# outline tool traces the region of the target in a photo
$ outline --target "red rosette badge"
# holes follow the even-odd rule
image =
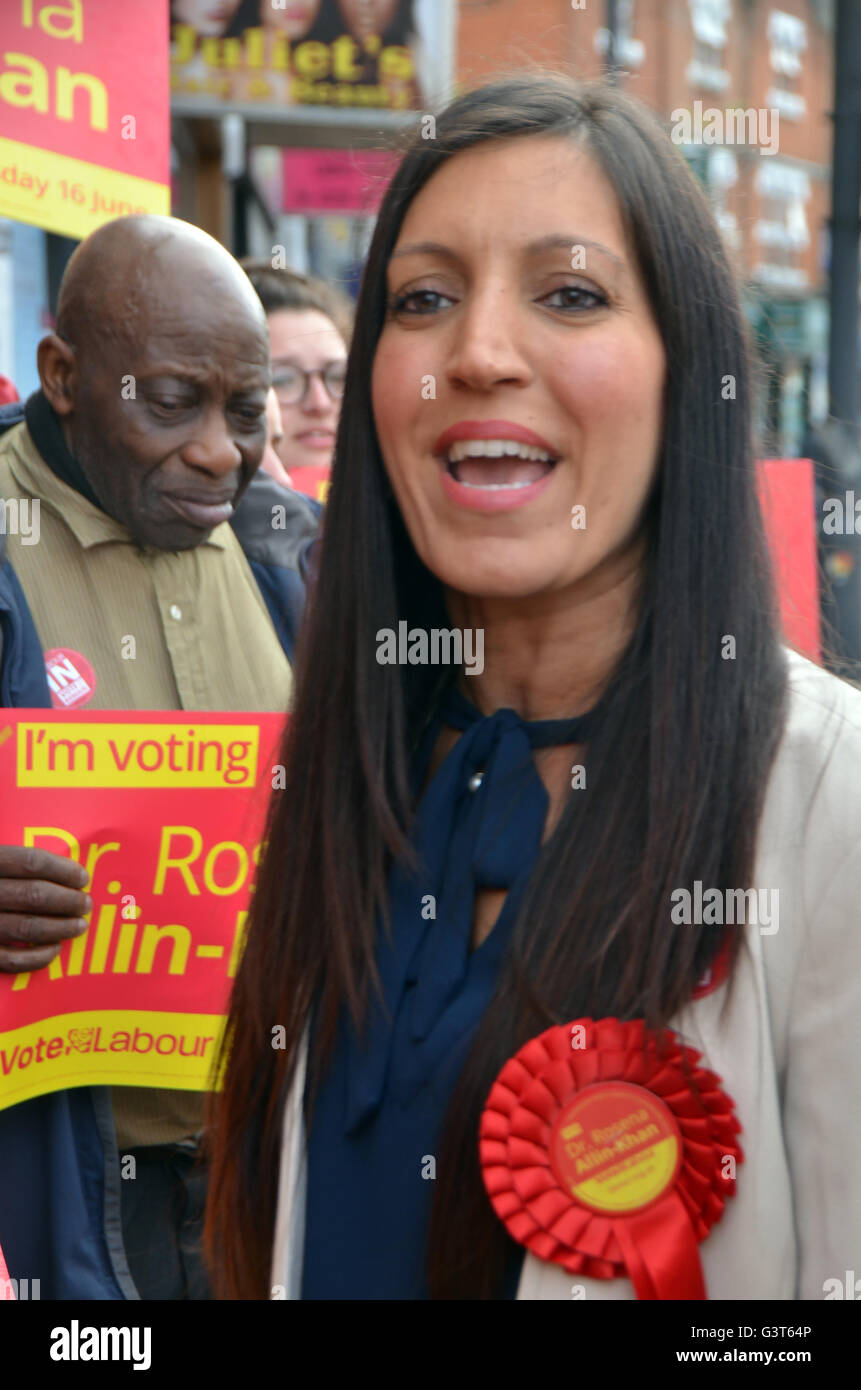
[[[480,1154],[483,1176],[493,1207],[513,1238],[541,1259],[558,1263],[568,1272],[596,1278],[630,1277],[639,1299],[700,1300],[707,1298],[698,1247],[722,1215],[726,1199],[735,1193],[735,1166],[744,1159],[736,1138],[741,1128],[718,1076],[700,1065],[700,1053],[680,1043],[673,1030],[648,1030],[641,1019],[625,1023],[609,1018],[554,1027],[526,1043],[502,1069],[488,1097],[480,1124]]]

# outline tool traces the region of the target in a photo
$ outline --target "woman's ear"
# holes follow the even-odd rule
[[[67,417],[73,412],[75,400],[76,364],[74,348],[55,333],[51,333],[40,341],[37,351],[37,367],[43,393],[58,416]]]

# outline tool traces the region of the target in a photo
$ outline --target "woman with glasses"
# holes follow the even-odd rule
[[[273,387],[281,411],[282,437],[275,454],[295,487],[304,492],[308,483],[321,481],[320,468],[328,470],[331,464],[342,396],[351,326],[349,309],[337,294],[324,285],[284,269],[273,268],[268,261],[245,260],[244,267],[266,310],[269,329]],[[314,474],[302,473],[313,468]],[[316,484],[311,490],[318,495]]]

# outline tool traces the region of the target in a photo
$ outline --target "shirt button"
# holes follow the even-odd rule
[[[176,621],[180,621],[182,617],[182,612],[178,605],[172,604],[170,607],[169,612],[170,616]]]
[[[468,787],[471,792],[476,792],[482,784],[484,773],[479,771],[474,774],[469,778]]]

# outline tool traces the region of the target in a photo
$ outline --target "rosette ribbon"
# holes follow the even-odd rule
[[[480,1124],[480,1163],[491,1204],[513,1238],[539,1258],[560,1264],[567,1272],[597,1278],[631,1277],[638,1299],[703,1300],[707,1295],[698,1249],[735,1191],[735,1166],[744,1159],[736,1138],[741,1128],[718,1076],[701,1065],[700,1053],[682,1044],[672,1029],[648,1030],[642,1020],[586,1019],[551,1028],[527,1042],[503,1068],[489,1094]]]

